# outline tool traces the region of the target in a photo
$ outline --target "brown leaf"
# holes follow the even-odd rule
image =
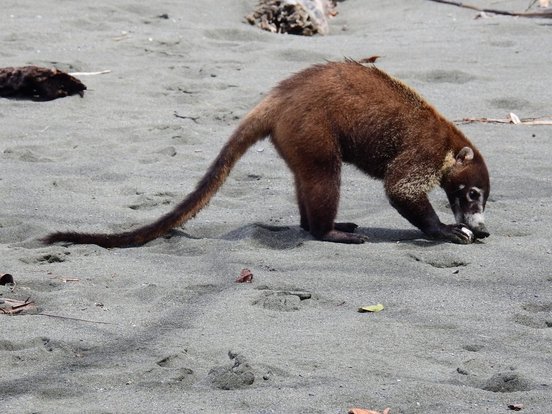
[[[377,62],[375,61],[381,57],[382,56],[376,55],[374,55],[367,58],[364,58],[359,61],[359,63],[372,63],[370,64]]]
[[[383,412],[379,412],[371,410],[369,410],[358,408],[353,408],[348,411],[348,414],[390,414],[390,408],[386,408]]]
[[[251,271],[249,269],[245,268],[243,269],[242,269],[239,276],[235,281],[237,283],[252,283],[253,275]]]

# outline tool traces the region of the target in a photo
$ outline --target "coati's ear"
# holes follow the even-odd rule
[[[463,147],[457,154],[455,159],[457,164],[464,165],[470,161],[474,159],[474,154],[473,150],[469,147]]]

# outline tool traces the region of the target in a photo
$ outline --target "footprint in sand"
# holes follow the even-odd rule
[[[255,380],[255,374],[244,356],[230,351],[227,356],[234,362],[230,365],[215,367],[210,370],[207,376],[207,381],[215,388],[225,390],[231,390],[247,388],[253,384]]]
[[[149,371],[148,372],[148,380],[151,381],[155,379],[152,377],[159,377],[160,382],[164,382],[168,381],[174,383],[178,383],[181,385],[191,385],[197,381],[195,373],[193,369],[186,366],[191,362],[185,351],[183,353],[170,355],[156,362],[157,367]]]
[[[520,374],[513,372],[502,372],[494,375],[485,382],[481,388],[486,391],[506,393],[521,391],[527,391],[533,389],[530,381]]]
[[[509,367],[502,364],[497,364],[484,359],[476,357],[463,362],[456,370],[453,383],[497,393],[507,393],[521,391],[527,391],[535,388],[535,383],[523,375],[516,371],[514,367]],[[478,345],[475,349],[480,349]]]
[[[469,262],[465,260],[449,254],[445,254],[441,252],[437,252],[433,253],[408,253],[408,256],[416,261],[424,263],[436,268],[451,268],[464,267],[469,265]]]
[[[23,257],[19,259],[22,262],[28,264],[44,264],[61,263],[67,260],[67,256],[71,254],[68,250],[60,253],[50,253],[27,257]]]
[[[302,245],[305,239],[305,233],[295,228],[284,226],[273,226],[261,224],[250,224],[234,230],[222,236],[222,239],[235,241],[244,240],[250,240],[255,244],[261,247],[277,250],[283,250],[296,248]]]
[[[489,104],[498,109],[501,109],[509,112],[522,110],[526,110],[531,107],[531,102],[527,100],[521,98],[511,97],[502,97],[489,100]]]
[[[258,306],[266,309],[283,312],[289,312],[301,310],[302,308],[309,307],[318,302],[319,300],[318,296],[308,291],[297,289],[293,289],[285,288],[280,290],[278,289],[271,289],[266,286],[260,286],[256,289],[261,291],[260,296],[251,303],[255,306]]]
[[[160,206],[170,205],[176,196],[176,194],[169,192],[162,192],[154,194],[154,196],[140,195],[135,203],[128,205],[128,208],[135,210],[151,210],[156,208]]]
[[[36,152],[24,147],[15,147],[11,148],[6,148],[3,152],[3,156],[9,159],[13,159],[25,162],[52,162],[52,159],[40,156]]]
[[[420,72],[407,72],[396,75],[400,78],[406,79],[408,78],[430,83],[442,83],[463,84],[477,79],[477,77],[468,73],[458,70],[445,70],[437,69],[435,70]]]
[[[519,324],[527,327],[539,329],[552,328],[552,303],[527,303],[522,306],[524,313],[518,313],[514,315],[514,321]]]

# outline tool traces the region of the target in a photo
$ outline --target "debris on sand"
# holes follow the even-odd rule
[[[337,0],[260,0],[253,12],[245,16],[246,21],[252,25],[256,25],[262,29],[274,33],[286,33],[300,35],[311,36],[315,34],[320,34],[325,35],[329,33],[328,18],[337,15],[336,4]]]
[[[26,66],[22,67],[12,67],[0,68],[0,97],[23,99],[29,99],[37,101],[47,101],[76,94],[79,94],[82,98],[87,87],[76,78],[60,70],[34,66]]]

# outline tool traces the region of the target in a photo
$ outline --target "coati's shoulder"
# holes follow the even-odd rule
[[[400,80],[390,75],[373,65],[369,66],[368,67],[357,63],[357,66],[360,65],[374,77],[376,78],[400,95],[408,102],[413,105],[419,107],[430,107],[430,106],[421,95],[412,88]]]

